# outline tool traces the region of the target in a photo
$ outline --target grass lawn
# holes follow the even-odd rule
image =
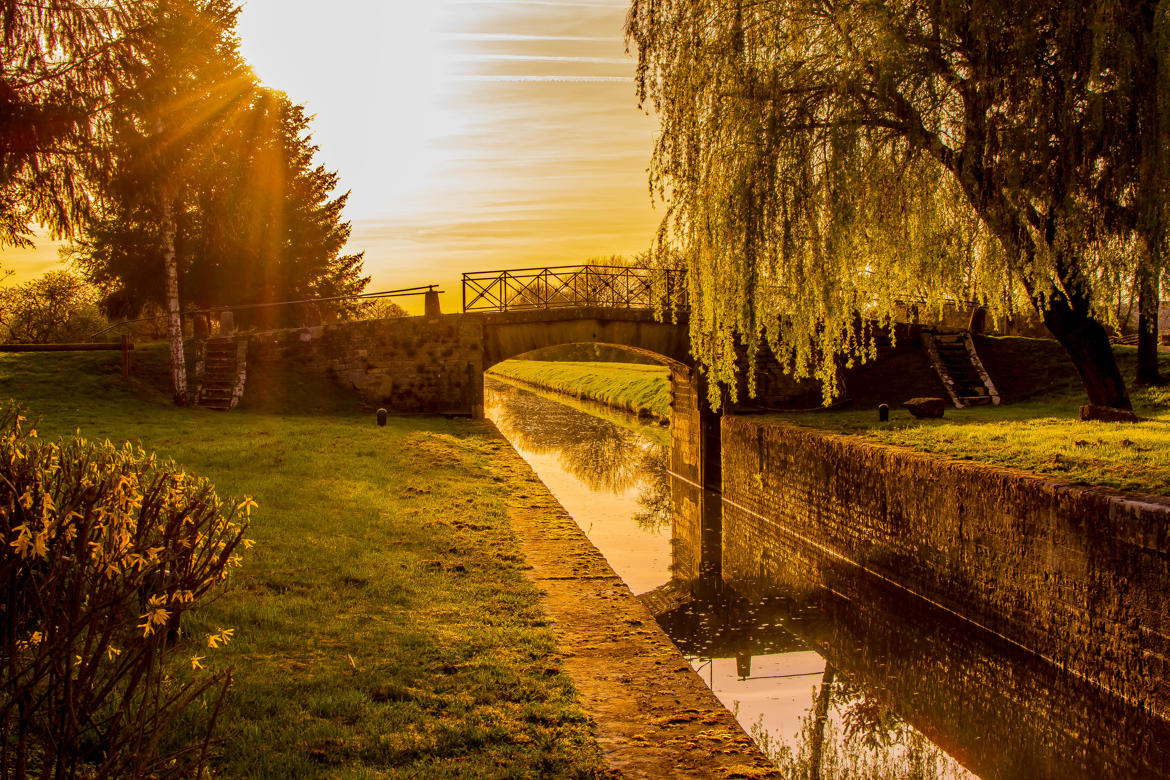
[[[521,382],[599,402],[636,413],[649,414],[666,421],[670,416],[669,372],[664,366],[626,363],[508,360],[495,366],[489,371]]]
[[[198,638],[218,627],[234,627],[235,639],[222,651],[209,651],[184,638],[178,656],[202,655],[208,669],[234,665],[234,683],[219,723],[215,775],[228,778],[593,777],[602,772],[598,749],[555,651],[555,636],[527,579],[502,506],[508,483],[493,473],[492,461],[507,445],[486,422],[395,417],[383,429],[324,380],[253,374],[244,406],[228,414],[174,407],[168,402],[164,350],[151,348],[135,352],[135,379],[122,382],[116,353],[0,355],[0,399],[15,397],[30,410],[42,437],[81,431],[87,437],[134,441],[212,479],[221,495],[252,495],[258,503],[249,535],[256,542],[221,597],[185,620],[183,630]]]

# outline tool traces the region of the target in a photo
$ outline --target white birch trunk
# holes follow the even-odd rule
[[[163,256],[165,272],[165,289],[168,318],[168,336],[170,347],[170,361],[174,401],[176,405],[187,405],[188,400],[187,378],[183,346],[182,320],[179,297],[178,272],[175,248],[175,236],[176,230],[170,197],[165,195],[162,207],[162,220]]]

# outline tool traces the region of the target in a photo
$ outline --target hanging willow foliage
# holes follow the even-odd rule
[[[1115,281],[1133,273],[1136,249],[1143,215],[1135,194],[1166,173],[1152,169],[1134,133],[1155,131],[1141,113],[1157,103],[1157,89],[1137,86],[1137,71],[1165,55],[1154,45],[1156,24],[1165,24],[1167,2],[1142,4],[1147,16],[1119,3],[916,0],[634,0],[626,30],[639,55],[638,95],[659,116],[660,132],[651,167],[651,192],[667,204],[654,252],[684,256],[688,272],[693,350],[709,372],[713,403],[721,384],[734,395],[738,343],[752,356],[764,340],[800,376],[816,375],[834,393],[838,364],[872,356],[874,334],[866,322],[888,323],[911,303],[939,311],[948,299],[985,305],[996,318],[1034,304],[1063,343],[1061,327],[1091,341],[1080,361],[1105,376],[1092,402],[1127,407],[1129,403],[1100,325],[1095,300],[1111,300]]]

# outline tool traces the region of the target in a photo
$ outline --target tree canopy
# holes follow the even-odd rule
[[[347,194],[337,194],[338,175],[313,162],[317,147],[311,140],[309,115],[281,93],[253,85],[246,98],[234,107],[232,123],[216,134],[214,146],[198,157],[198,167],[173,200],[182,305],[191,309],[348,295],[360,292],[369,280],[361,274],[362,254],[343,254],[351,226],[342,218]],[[129,176],[111,181],[108,210],[88,228],[75,249],[75,261],[106,291],[105,306],[111,314],[131,316],[147,305],[165,303],[165,273],[159,258],[164,238],[152,209],[138,202],[137,178]],[[269,309],[255,315],[268,325],[279,321]]]
[[[281,94],[262,87],[241,55],[236,30],[239,7],[229,0],[151,0],[138,4],[133,51],[110,90],[111,111],[103,154],[83,159],[98,202],[72,250],[75,263],[104,290],[103,306],[110,314],[136,314],[146,306],[161,305],[166,311],[175,402],[187,402],[182,318],[184,309],[357,293],[368,282],[361,274],[361,254],[341,255],[351,228],[341,217],[347,195],[334,195],[338,176],[315,164],[307,114]]]
[[[1129,409],[1128,395],[1101,324],[1117,278],[1162,265],[1167,183],[1169,2],[962,0],[634,0],[626,29],[639,54],[638,97],[657,112],[662,126],[651,169],[652,188],[668,205],[656,248],[681,252],[689,269],[692,342],[716,382],[732,387],[737,341],[754,351],[764,337],[803,374],[816,370],[831,383],[839,355],[864,356],[871,346],[858,315],[888,320],[907,299],[940,307],[947,297],[978,301],[1000,315],[1023,302],[1034,306],[1077,365],[1092,404]]]
[[[3,0],[0,4],[0,245],[29,246],[33,224],[41,223],[57,236],[69,233],[87,214],[92,201],[84,176],[87,159],[101,154],[101,141],[108,129],[110,94],[133,51],[133,29],[136,22],[136,3],[118,0]]]
[[[82,342],[90,340],[92,334],[105,326],[106,322],[97,305],[97,290],[76,275],[67,271],[55,270],[19,286],[0,288],[0,341],[14,343]]]

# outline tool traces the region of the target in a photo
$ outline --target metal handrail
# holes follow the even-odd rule
[[[681,308],[683,270],[604,265],[565,265],[464,273],[462,278],[463,312],[496,312],[593,306],[640,309]]]

